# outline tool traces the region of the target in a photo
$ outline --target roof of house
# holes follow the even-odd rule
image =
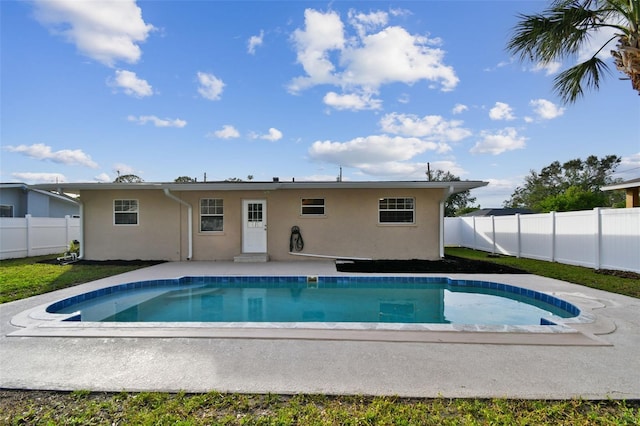
[[[165,182],[152,183],[148,182],[136,183],[103,183],[91,182],[40,184],[32,186],[41,190],[73,193],[85,190],[151,190],[190,191],[213,190],[220,191],[243,190],[276,190],[299,189],[403,189],[407,188],[424,189],[445,189],[450,195],[479,187],[486,186],[489,182],[481,181],[452,181],[448,182],[438,181],[353,181],[281,181],[273,179],[274,181],[264,181],[260,182],[252,181],[230,182],[226,181],[185,183]]]
[[[500,216],[520,214],[531,214],[536,213],[531,210],[522,208],[486,208],[484,209],[480,209],[461,215],[465,217],[472,216]]]
[[[601,187],[600,189],[604,191],[613,190],[625,189],[632,188],[640,187],[640,178],[635,178],[637,179],[634,179],[623,182],[616,184]]]

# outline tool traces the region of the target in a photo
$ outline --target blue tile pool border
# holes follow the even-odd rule
[[[183,278],[139,281],[106,287],[70,297],[51,304],[46,308],[46,313],[56,313],[75,304],[106,295],[136,289],[148,289],[186,285],[205,285],[214,284],[222,287],[247,288],[291,288],[295,283],[300,288],[314,287],[321,288],[383,288],[392,285],[402,285],[402,288],[418,288],[430,284],[446,284],[452,288],[476,288],[500,291],[526,297],[552,305],[568,313],[574,318],[582,314],[579,308],[573,304],[549,294],[543,293],[522,287],[488,281],[461,279],[454,279],[446,277],[400,276],[319,276],[315,277],[301,276],[188,276]]]

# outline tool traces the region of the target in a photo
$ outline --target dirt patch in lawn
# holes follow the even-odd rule
[[[475,273],[482,274],[526,274],[528,272],[515,268],[495,263],[461,258],[453,256],[446,256],[444,259],[436,261],[422,260],[385,260],[357,261],[337,264],[338,271],[343,272],[378,273],[464,273],[471,274]]]

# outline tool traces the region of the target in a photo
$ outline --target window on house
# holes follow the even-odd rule
[[[381,198],[379,201],[379,223],[391,224],[396,223],[406,224],[407,223],[414,223],[415,205],[414,198]]]
[[[138,200],[127,200],[122,199],[118,200],[114,200],[114,224],[119,225],[138,225],[138,217],[139,211]]]
[[[201,199],[200,204],[200,232],[223,231],[223,199]]]
[[[325,215],[325,198],[303,198],[301,201],[301,215]]]
[[[14,215],[13,205],[0,205],[0,217],[6,217],[10,218],[15,216]]]

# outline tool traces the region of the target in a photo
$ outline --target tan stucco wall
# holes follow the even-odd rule
[[[83,223],[84,255],[86,259],[95,260],[119,259],[128,260],[180,260],[181,214],[186,222],[186,215],[182,214],[178,203],[170,200],[160,191],[128,191],[84,191],[79,195],[83,205]],[[137,199],[139,204],[139,225],[114,225],[113,205],[114,199]]]
[[[299,225],[305,244],[303,253],[348,257],[367,257],[377,259],[437,259],[439,255],[439,202],[443,190],[407,189],[380,189],[301,190],[295,189],[271,191],[175,191],[171,193],[193,206],[193,260],[231,260],[242,252],[242,200],[247,199],[264,199],[267,203],[267,234],[268,254],[272,260],[309,260],[313,258],[288,255],[291,226]],[[88,191],[81,194],[84,203],[85,229],[85,257],[89,259],[150,259],[185,260],[188,252],[187,208],[168,198],[159,190],[129,191]],[[378,200],[383,197],[414,197],[416,206],[415,225],[378,225]],[[199,233],[199,206],[201,198],[222,198],[224,202],[224,230],[219,233]],[[117,199],[139,199],[140,221],[139,226],[113,226],[113,201]],[[303,217],[300,213],[301,198],[325,198],[325,217]]]

